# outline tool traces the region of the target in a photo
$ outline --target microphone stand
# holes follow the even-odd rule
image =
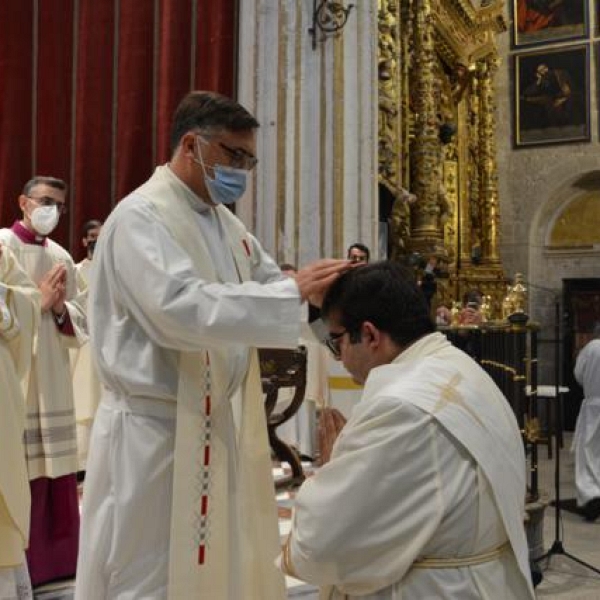
[[[560,485],[560,449],[558,441],[561,439],[563,431],[562,414],[562,407],[559,382],[559,365],[560,315],[560,302],[558,294],[555,290],[527,283],[529,288],[552,293],[554,298],[554,377],[556,405],[555,404],[554,435],[556,443],[554,479],[555,495],[555,535],[554,540],[549,550],[533,562],[539,562],[547,558],[546,568],[548,567],[551,557],[555,555],[562,555],[596,573],[600,574],[600,569],[580,559],[567,551],[561,538],[561,530],[560,526],[561,516]]]

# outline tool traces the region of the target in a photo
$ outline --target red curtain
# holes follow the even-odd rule
[[[175,106],[189,89],[211,89],[230,95],[235,93],[236,0],[1,0],[0,22],[4,26],[0,44],[0,227],[8,227],[19,215],[18,196],[25,182],[35,174],[58,176],[69,183],[69,214],[63,218],[53,237],[78,259],[82,256],[80,233],[83,222],[93,218],[104,219],[117,202],[147,178],[156,164],[167,160],[170,120]]]

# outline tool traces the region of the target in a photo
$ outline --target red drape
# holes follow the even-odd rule
[[[52,237],[78,258],[82,256],[80,233],[83,222],[93,218],[104,219],[118,201],[148,177],[157,163],[164,162],[169,154],[169,126],[174,107],[189,89],[211,89],[230,95],[235,93],[236,0],[1,0],[0,18],[3,28],[0,42],[0,227],[8,227],[19,215],[18,196],[25,182],[35,174],[58,176],[69,183],[69,214],[64,217]]]

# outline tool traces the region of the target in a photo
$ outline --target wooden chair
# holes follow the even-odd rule
[[[305,478],[300,459],[297,453],[286,443],[277,436],[276,429],[295,415],[303,402],[306,388],[307,360],[307,352],[305,346],[301,346],[296,349],[259,349],[259,356],[262,386],[263,391],[266,395],[265,406],[268,433],[270,445],[277,459],[283,462],[288,462],[292,470],[291,476],[277,481],[277,487],[282,487],[299,485]],[[293,398],[281,412],[276,411],[276,407],[280,388],[294,388]]]

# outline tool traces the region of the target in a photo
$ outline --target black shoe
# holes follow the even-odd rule
[[[540,584],[543,579],[543,573],[540,567],[537,563],[530,561],[530,568],[532,579],[533,587],[536,588]]]
[[[584,505],[581,510],[585,521],[590,522],[594,522],[600,515],[600,497],[596,497],[591,500]]]

